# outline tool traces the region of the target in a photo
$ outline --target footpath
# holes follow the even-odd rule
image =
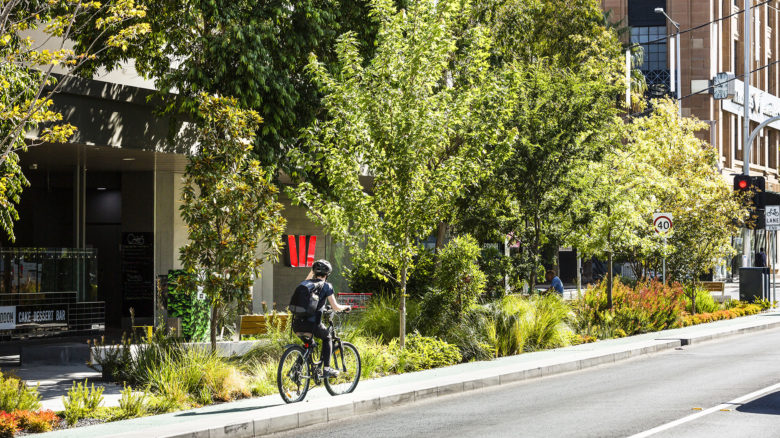
[[[253,437],[342,419],[428,399],[466,392],[475,394],[486,388],[613,363],[684,346],[731,336],[780,327],[780,310],[756,315],[682,328],[496,359],[492,361],[474,362],[443,368],[361,381],[354,393],[336,397],[329,396],[322,387],[312,388],[304,402],[288,405],[283,403],[279,395],[274,395],[209,406],[191,410],[46,433],[41,437],[94,437],[237,438]]]

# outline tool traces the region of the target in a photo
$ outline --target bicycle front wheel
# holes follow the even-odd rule
[[[311,376],[308,363],[305,359],[305,351],[302,347],[296,346],[290,346],[282,355],[277,372],[277,385],[282,399],[287,403],[291,403],[298,402],[304,399],[309,388],[310,380]]]
[[[343,342],[338,345],[334,345],[332,357],[332,362],[331,367],[339,370],[340,373],[338,377],[329,377],[324,380],[325,387],[331,395],[339,395],[352,392],[356,387],[360,379],[361,367],[361,362],[359,354],[355,346],[347,342]]]

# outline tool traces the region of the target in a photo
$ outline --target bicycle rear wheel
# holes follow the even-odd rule
[[[298,402],[304,399],[309,388],[311,375],[308,362],[305,359],[305,350],[299,346],[290,346],[282,355],[277,372],[277,385],[282,399],[287,403],[291,403]]]
[[[324,380],[325,387],[331,395],[339,395],[353,392],[359,382],[361,370],[361,362],[359,354],[355,346],[346,342],[341,342],[340,345],[334,343],[331,367],[340,371],[339,377],[329,377]]]

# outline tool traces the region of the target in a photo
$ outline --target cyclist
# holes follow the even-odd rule
[[[316,314],[310,317],[293,317],[292,326],[294,332],[298,333],[302,332],[311,333],[322,341],[322,346],[321,355],[323,366],[323,377],[337,377],[339,373],[338,370],[330,368],[330,363],[332,347],[332,339],[328,330],[322,322],[322,310],[327,302],[335,312],[344,311],[349,312],[352,306],[339,304],[335,299],[333,286],[325,281],[332,272],[332,265],[326,260],[323,259],[313,262],[311,270],[306,278],[298,287],[307,287],[307,282],[322,282]]]

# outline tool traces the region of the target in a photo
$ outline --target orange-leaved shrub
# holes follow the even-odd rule
[[[17,420],[19,429],[32,433],[39,433],[51,431],[55,425],[60,422],[60,418],[51,410],[32,411],[26,410],[18,410],[12,413]]]
[[[687,326],[718,321],[718,320],[731,319],[738,317],[760,313],[762,309],[760,305],[754,304],[745,304],[726,310],[719,310],[714,312],[691,315],[692,314],[684,313],[682,317],[682,326]]]
[[[18,421],[16,417],[12,414],[8,413],[4,411],[0,411],[0,438],[13,438],[15,434],[19,429]]]
[[[588,289],[584,295],[573,303],[575,316],[574,325],[579,333],[604,338],[618,336],[628,336],[640,333],[662,330],[679,326],[682,313],[684,309],[683,289],[680,284],[665,285],[657,281],[640,281],[634,288],[617,281],[613,281],[613,306],[611,310],[607,307],[606,280],[593,287]]]

